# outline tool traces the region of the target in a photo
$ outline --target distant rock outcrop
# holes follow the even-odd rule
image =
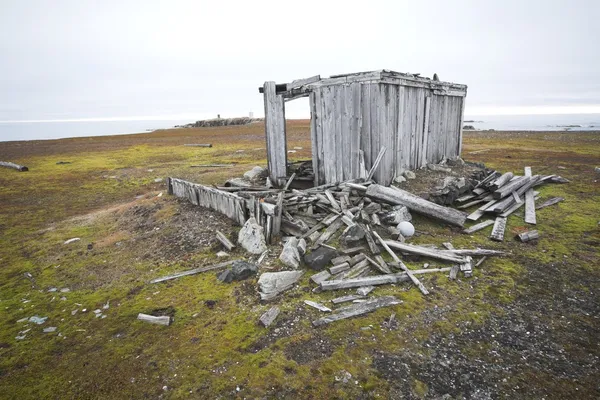
[[[197,121],[193,123],[182,125],[176,125],[175,128],[187,128],[210,127],[222,126],[237,125],[244,125],[256,122],[260,122],[265,119],[260,118],[238,117],[236,118],[219,118],[204,120]]]
[[[464,125],[463,128],[463,130],[475,130],[475,127],[472,125]]]

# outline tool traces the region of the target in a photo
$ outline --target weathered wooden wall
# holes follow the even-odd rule
[[[309,99],[312,119],[311,132],[313,151],[313,165],[316,185],[339,182],[360,177],[359,153],[363,150],[366,169],[370,168],[383,145],[387,150],[374,177],[377,182],[388,186],[396,175],[400,175],[404,170],[420,168],[429,163],[437,163],[444,157],[452,157],[460,154],[464,97],[444,94],[426,87],[406,86],[400,84],[363,81],[312,87]]]
[[[285,184],[287,172],[287,152],[284,99],[282,95],[276,93],[276,86],[275,82],[265,82],[263,87],[264,93],[265,121],[265,127],[267,156],[269,175],[272,182],[277,185]]]
[[[177,178],[169,178],[169,187],[173,194],[179,198],[188,199],[192,204],[212,209],[219,212],[235,221],[241,226],[246,222],[247,208],[246,200],[232,193],[226,192],[210,187],[185,181]]]

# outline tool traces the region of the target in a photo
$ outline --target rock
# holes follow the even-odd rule
[[[289,289],[295,285],[304,273],[303,271],[280,271],[282,272],[264,273],[259,277],[258,283],[260,292],[261,300],[270,300],[272,299],[282,292]]]
[[[29,318],[29,321],[39,325],[43,324],[49,318],[47,317],[40,317],[36,315]]]
[[[51,333],[56,331],[57,327],[48,327],[43,329],[43,333]]]
[[[363,211],[370,215],[374,213],[380,212],[382,209],[381,205],[377,203],[373,202],[363,208]]]
[[[338,373],[340,374],[335,376],[335,381],[337,382],[341,382],[345,384],[349,382],[352,378],[352,375],[348,372],[344,370],[343,370]]]
[[[409,237],[413,236],[415,232],[415,228],[414,227],[411,223],[407,221],[403,221],[398,224],[397,229],[401,232],[399,233],[405,237]]]
[[[414,179],[416,178],[416,174],[413,172],[409,170],[405,170],[403,174],[406,179]]]
[[[596,173],[600,173],[600,167],[595,167],[595,171]]]
[[[279,259],[282,263],[291,268],[296,269],[299,267],[301,261],[300,256],[298,249],[298,239],[292,236],[285,244],[281,253]]]
[[[228,283],[232,282],[233,278],[231,270],[227,269],[223,271],[222,271],[217,274],[217,279],[222,282],[224,283]]]
[[[232,279],[238,281],[244,280],[258,273],[258,267],[254,264],[249,263],[244,261],[239,260],[233,262],[231,269]]]
[[[320,247],[312,251],[308,254],[304,256],[304,260],[307,265],[312,269],[316,271],[320,271],[324,269],[329,262],[335,257],[337,256],[337,252],[331,248],[320,246]],[[364,237],[364,231],[363,234]]]
[[[298,240],[298,245],[297,247],[299,254],[303,256],[306,252],[307,244],[305,239],[303,238],[302,238]]]
[[[406,182],[406,178],[403,176],[397,176],[394,180],[395,183],[401,183]]]
[[[434,171],[449,173],[451,172],[451,169],[439,165],[433,164],[427,164],[427,168]]]
[[[464,165],[465,163],[463,159],[459,156],[454,156],[456,157],[452,157],[447,160],[447,164],[450,166],[455,166]]]
[[[354,225],[348,229],[341,239],[342,244],[347,247],[354,247],[365,237],[365,233],[363,229],[358,225]]]
[[[391,212],[386,213],[381,219],[382,222],[389,225],[396,225],[404,221],[412,221],[412,216],[409,211],[407,207],[399,205],[393,207]]]
[[[246,222],[240,231],[238,237],[238,243],[247,251],[253,254],[260,254],[267,249],[262,227],[258,225],[254,217],[250,217]]]
[[[216,256],[221,258],[222,257],[228,257],[229,255],[230,254],[224,251],[220,251],[216,253]]]
[[[156,178],[155,180],[154,178],[154,183],[159,183],[163,181],[163,178]]]
[[[266,173],[265,169],[259,166],[255,166],[250,170],[244,173],[243,177],[251,181],[255,181],[265,177]]]
[[[356,293],[361,296],[366,296],[375,289],[375,286],[366,286],[358,288]]]
[[[475,127],[472,125],[464,125],[463,128],[463,130],[475,130]]]

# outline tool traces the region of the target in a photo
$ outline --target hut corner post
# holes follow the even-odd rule
[[[265,129],[269,177],[274,184],[281,186],[285,184],[287,173],[287,149],[285,119],[285,109],[283,96],[276,93],[276,83],[272,81],[264,82]]]

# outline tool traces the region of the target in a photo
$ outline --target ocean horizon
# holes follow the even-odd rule
[[[201,117],[194,119],[177,117],[160,119],[138,119],[134,118],[102,119],[47,120],[31,121],[0,121],[0,142],[13,141],[47,140],[80,137],[107,136],[114,135],[144,133],[159,129],[167,129],[210,117]],[[465,116],[463,124],[472,126],[477,130],[520,131],[591,131],[600,130],[600,114],[549,114],[537,115],[491,115]],[[290,119],[308,119],[308,117],[300,118],[289,118]]]

